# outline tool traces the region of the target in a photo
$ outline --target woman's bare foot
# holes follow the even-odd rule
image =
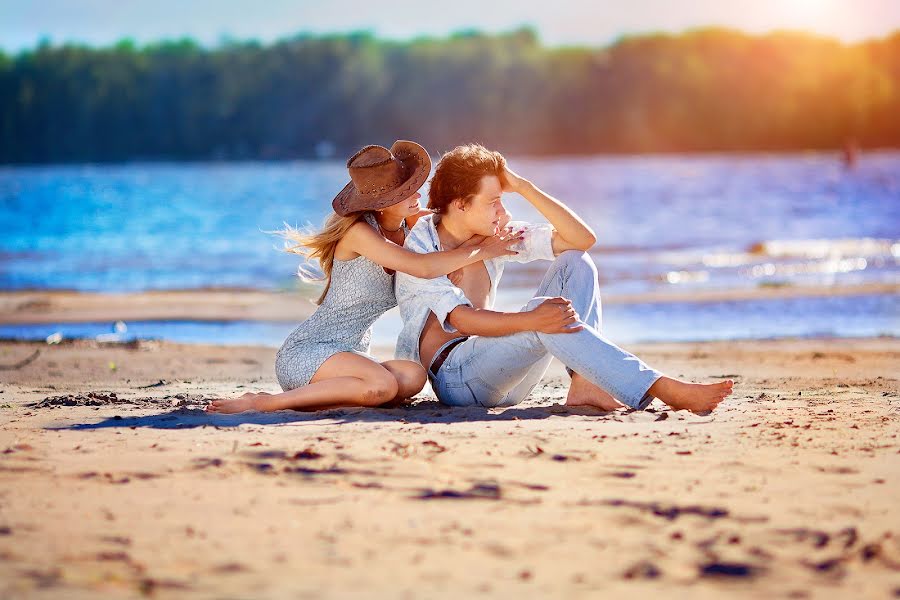
[[[566,403],[567,406],[593,406],[605,411],[611,411],[619,409],[623,406],[608,393],[577,373],[573,373]]]
[[[206,412],[225,414],[234,414],[249,411],[257,411],[256,400],[259,396],[267,396],[271,394],[263,392],[258,394],[249,392],[236,399],[230,399],[214,400],[207,405]]]
[[[729,379],[715,384],[698,384],[685,382],[662,376],[648,390],[649,394],[659,399],[674,409],[679,410],[685,409],[695,413],[711,411],[726,397],[732,393],[733,381]]]

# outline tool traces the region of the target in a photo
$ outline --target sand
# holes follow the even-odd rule
[[[886,598],[900,596],[900,384],[900,342],[893,338],[635,345],[627,347],[667,373],[708,381],[733,377],[736,393],[709,416],[670,411],[657,401],[646,411],[605,413],[564,408],[564,374],[559,363],[526,403],[506,409],[449,409],[423,393],[411,407],[223,416],[203,413],[204,399],[251,390],[278,391],[272,372],[273,348],[180,345],[155,341],[113,346],[77,340],[56,345],[0,342],[0,598],[79,598],[152,596],[161,598],[334,597],[440,598],[481,597],[664,597]]]

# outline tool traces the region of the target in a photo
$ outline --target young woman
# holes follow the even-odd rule
[[[347,163],[351,180],[331,203],[336,214],[330,215],[323,230],[310,236],[290,228],[282,234],[296,244],[288,250],[318,260],[327,280],[316,311],[290,334],[277,354],[275,368],[283,394],[249,393],[235,399],[212,401],[207,412],[228,413],[290,409],[310,410],[344,406],[377,406],[414,396],[423,388],[427,374],[418,363],[394,359],[379,364],[369,353],[372,323],[385,312],[397,305],[394,290],[394,272],[398,270],[425,279],[438,277],[479,261],[516,253],[508,248],[523,238],[505,231],[476,245],[451,251],[420,254],[402,248],[410,227],[421,214],[418,189],[423,185],[431,169],[431,159],[423,147],[410,141],[396,141],[390,150],[380,146],[366,146],[351,157]]]

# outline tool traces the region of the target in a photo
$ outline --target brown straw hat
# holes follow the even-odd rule
[[[366,146],[351,157],[347,163],[351,180],[333,200],[332,205],[335,212],[343,217],[353,212],[367,210],[379,210],[397,203],[409,197],[423,185],[431,170],[431,160],[426,150],[420,145],[410,141],[398,140],[389,149],[376,145]]]

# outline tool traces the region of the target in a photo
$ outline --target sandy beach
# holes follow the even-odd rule
[[[188,597],[391,597],[666,597],[885,598],[900,596],[900,438],[899,342],[894,338],[853,340],[800,340],[634,345],[627,348],[668,373],[704,381],[733,377],[736,393],[707,417],[671,411],[657,401],[647,411],[603,413],[565,408],[565,375],[559,363],[526,403],[507,409],[449,409],[424,392],[407,408],[218,416],[202,412],[207,399],[254,390],[278,391],[272,371],[274,349],[143,342],[107,345],[78,340],[57,344],[0,342],[0,598]]]
[[[900,1],[679,2],[450,4],[335,2],[21,2],[0,0],[0,90],[0,495],[0,600],[211,599],[573,600],[900,599],[900,100]],[[302,370],[310,355],[366,345],[378,360],[394,359],[395,344],[417,323],[436,336],[434,317],[450,336],[534,334],[583,375],[607,359],[596,332],[670,377],[711,385],[701,390],[665,380],[652,390],[675,404],[706,407],[734,389],[712,412],[676,411],[656,398],[642,410],[588,407],[558,359],[522,404],[494,409],[443,406],[431,389],[381,406],[228,415],[209,412],[249,392],[279,393],[274,359],[286,340],[308,355],[279,360],[279,371]],[[361,387],[345,377],[365,371],[358,361],[332,362],[318,406],[337,406],[341,389],[369,401],[394,385],[383,371]],[[559,345],[559,328],[576,323],[588,328]],[[510,373],[510,364],[496,364],[484,383]],[[432,310],[426,323],[409,303]]]

